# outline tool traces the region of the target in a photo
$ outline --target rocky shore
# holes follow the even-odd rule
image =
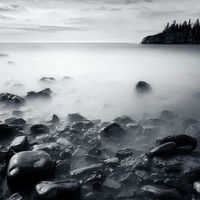
[[[181,119],[178,114],[168,110],[164,110],[153,118],[146,118],[137,121],[128,116],[119,116],[109,122],[103,122],[99,119],[89,119],[78,113],[66,113],[66,117],[64,118],[52,113],[47,118],[35,119],[29,119],[25,117],[24,108],[29,106],[30,102],[37,102],[39,98],[46,102],[51,101],[53,97],[51,88],[47,88],[38,92],[28,92],[26,96],[22,97],[9,93],[0,93],[1,112],[0,135],[1,140],[0,144],[0,171],[1,175],[0,184],[0,199],[4,200],[63,200],[67,199],[74,200],[129,200],[133,199],[142,200],[153,200],[174,199],[179,200],[200,199],[200,160],[199,143],[200,123],[195,119]],[[137,88],[140,94],[144,91],[148,93],[153,90],[148,83],[142,81],[137,84]],[[49,85],[56,80],[49,78],[44,78],[39,81],[47,81]],[[8,109],[12,113],[12,117],[6,117]]]
[[[163,32],[153,35],[145,37],[142,41],[141,43],[144,44],[200,44],[200,27],[199,20],[197,20],[193,25],[190,20],[189,20],[188,24],[186,21],[182,24],[177,24],[175,20],[174,21],[170,26],[169,24],[169,22],[163,31]]]

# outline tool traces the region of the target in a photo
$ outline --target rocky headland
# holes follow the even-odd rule
[[[187,23],[186,21],[182,24],[178,24],[174,19],[174,21],[170,26],[169,22],[163,31],[163,32],[153,35],[148,36],[143,39],[141,43],[144,44],[200,44],[200,26],[198,18],[197,20],[193,25],[190,20]]]

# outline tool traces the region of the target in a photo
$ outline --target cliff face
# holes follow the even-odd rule
[[[170,27],[169,24],[166,26],[164,31],[158,34],[153,35],[145,37],[142,41],[141,43],[144,44],[200,44],[200,29],[199,20],[197,20],[197,22],[193,25],[189,20],[189,23],[185,22],[181,25],[176,24],[175,20],[174,22]]]

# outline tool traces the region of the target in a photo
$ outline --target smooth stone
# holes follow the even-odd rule
[[[67,138],[61,137],[59,138],[58,138],[56,142],[61,145],[65,146],[67,148],[73,147],[73,145]]]
[[[49,133],[50,132],[48,127],[45,125],[41,124],[38,124],[31,126],[30,130],[31,134],[40,134]]]
[[[153,148],[149,151],[149,155],[152,157],[156,156],[160,156],[173,155],[175,153],[176,153],[177,148],[177,144],[173,142],[168,142],[166,143],[165,143],[159,146]]]
[[[15,194],[12,194],[8,200],[23,200],[22,196],[18,193],[13,193]]]
[[[26,136],[19,136],[15,138],[10,145],[10,148],[16,152],[18,152],[26,150],[28,147],[28,141]]]
[[[199,139],[200,137],[200,123],[195,123],[197,124],[193,124],[188,127],[185,132],[185,134],[193,137]]]
[[[35,183],[38,181],[42,180],[45,178],[53,177],[54,167],[52,160],[49,155],[49,154],[43,151],[23,151],[16,154],[10,159],[7,172],[7,181],[10,188],[16,190],[14,189],[22,188]]]
[[[185,134],[181,134],[183,135],[172,135],[164,137],[161,137],[157,138],[156,143],[159,145],[169,142],[175,142],[177,145],[177,147],[181,147],[189,145],[191,145],[193,150],[197,147],[197,142],[196,138],[193,137]]]
[[[67,180],[49,181],[42,181],[38,183],[37,183],[32,192],[32,199],[35,200],[64,200],[68,199],[73,200],[80,200],[81,196],[81,188],[79,182],[75,179],[65,179]]]
[[[125,148],[120,150],[116,153],[115,157],[116,157],[120,160],[121,160],[127,157],[131,157],[133,153],[132,151],[133,150],[129,148]]]
[[[155,200],[160,199],[165,200],[163,199],[170,200],[180,200],[181,198],[181,194],[176,189],[172,188],[165,187],[159,186],[145,185],[147,186],[143,186],[140,190],[140,192],[143,198],[147,198],[149,200]]]
[[[111,189],[119,190],[121,188],[121,184],[114,180],[110,178],[106,178],[102,185],[104,187]]]

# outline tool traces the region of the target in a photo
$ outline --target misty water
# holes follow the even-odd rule
[[[145,115],[151,117],[156,117],[162,110],[166,109],[177,112],[181,118],[195,118],[200,121],[200,115],[199,60],[199,54],[200,46],[196,45],[146,45],[122,43],[61,43],[1,43],[0,53],[10,55],[0,57],[1,75],[1,92],[10,92],[24,97],[28,91],[37,91],[49,87],[53,92],[53,98],[52,102],[39,104],[35,103],[29,104],[27,108],[22,108],[22,110],[30,109],[32,111],[27,114],[26,119],[37,116],[42,118],[54,113],[61,117],[65,117],[70,113],[78,112],[90,119],[96,119],[100,118],[104,121],[109,121],[120,115],[127,115],[137,120],[141,119]],[[137,96],[134,91],[134,85],[141,80],[148,82],[153,87],[153,92],[151,95]],[[42,76],[49,77],[54,77],[57,82],[45,85],[38,81]],[[18,88],[11,85],[15,83],[21,83],[25,86]],[[72,79],[63,79],[64,76],[68,76]]]

